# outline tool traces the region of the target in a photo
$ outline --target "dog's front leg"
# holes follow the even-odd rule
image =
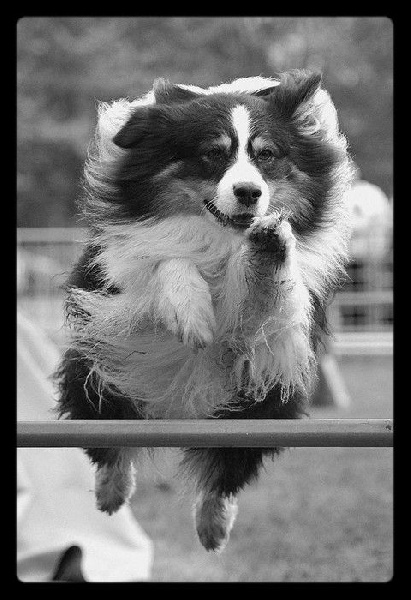
[[[309,293],[302,279],[295,251],[295,239],[290,224],[279,215],[274,214],[262,218],[254,223],[247,233],[248,240],[244,256],[248,293],[243,310],[243,330],[246,352],[237,360],[236,371],[241,388],[251,394],[262,393],[277,383],[281,384],[286,396],[293,386],[306,387],[312,366],[313,355],[309,339],[311,304]]]
[[[176,335],[185,344],[194,348],[200,348],[211,344],[214,338],[215,326],[215,319],[211,296],[208,284],[202,277],[195,266],[190,260],[179,258],[161,262],[157,269],[157,292],[156,315],[172,333]]]
[[[302,282],[298,271],[295,254],[295,238],[292,232],[289,222],[275,214],[261,218],[252,225],[247,232],[248,242],[247,250],[245,254],[245,271],[248,284],[248,296],[245,304],[243,320],[249,332],[256,331],[266,318],[275,315],[279,318],[295,317],[299,309],[308,297],[307,291],[301,288]]]

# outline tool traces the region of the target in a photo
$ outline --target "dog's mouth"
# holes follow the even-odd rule
[[[243,213],[235,215],[229,216],[221,212],[214,204],[211,200],[205,200],[204,204],[206,208],[217,220],[222,226],[229,226],[238,229],[245,229],[249,227],[256,215],[249,213]]]

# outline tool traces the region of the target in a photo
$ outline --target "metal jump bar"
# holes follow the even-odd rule
[[[44,421],[21,421],[17,423],[17,447],[78,447],[82,448],[101,447],[269,447],[281,446],[289,447],[393,447],[393,419],[323,419],[281,420],[210,420],[66,420]]]

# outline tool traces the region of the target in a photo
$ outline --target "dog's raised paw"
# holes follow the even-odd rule
[[[280,263],[284,261],[289,253],[295,245],[295,239],[291,229],[291,225],[287,220],[279,218],[278,215],[268,215],[254,221],[253,225],[248,229],[247,234],[248,239],[256,248],[258,252],[270,253],[275,261]]]

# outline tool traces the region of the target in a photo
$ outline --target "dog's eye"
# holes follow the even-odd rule
[[[205,160],[210,161],[219,161],[225,158],[226,154],[224,148],[217,146],[209,148],[205,151],[204,151],[202,155]]]
[[[267,147],[259,150],[256,154],[257,161],[258,160],[264,162],[269,162],[273,160],[275,158],[279,158],[280,154],[277,150],[270,147],[271,148]]]

